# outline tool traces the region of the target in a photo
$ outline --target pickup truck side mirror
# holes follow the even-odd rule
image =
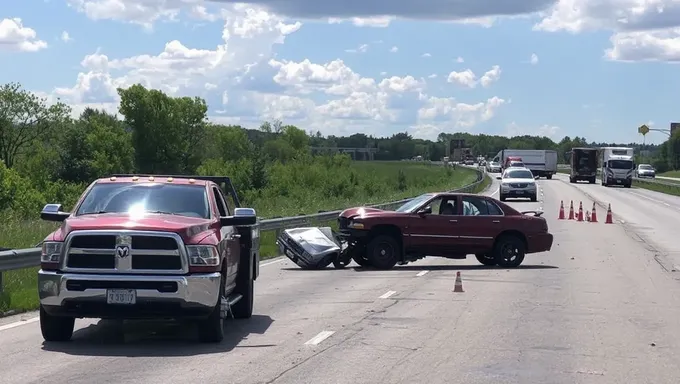
[[[431,214],[432,214],[432,207],[430,206],[426,206],[418,211],[418,214],[422,216],[422,215]]]
[[[255,209],[251,208],[235,208],[233,216],[225,216],[220,218],[220,222],[222,226],[246,226],[255,225],[257,222],[257,218]]]
[[[62,222],[72,214],[69,212],[62,212],[62,204],[46,204],[40,214],[40,218],[45,221]]]

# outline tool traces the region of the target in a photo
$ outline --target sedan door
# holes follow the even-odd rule
[[[446,256],[451,254],[453,249],[459,248],[458,224],[460,215],[458,215],[460,203],[457,196],[450,197],[439,197],[433,200],[430,204],[433,213],[420,215],[415,212],[409,220],[409,224],[405,235],[408,235],[408,247],[417,253],[430,256]],[[446,212],[447,204],[451,204],[454,211]]]
[[[500,208],[491,200],[483,196],[462,196],[462,210],[461,215],[458,221],[457,232],[459,236],[458,242],[465,250],[466,254],[484,253],[492,249],[495,238],[501,233],[505,225],[505,218]]]

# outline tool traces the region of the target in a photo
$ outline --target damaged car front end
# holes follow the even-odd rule
[[[279,235],[276,242],[279,247],[279,251],[300,267],[307,270],[318,269],[323,269],[332,264],[337,268],[341,268],[349,264],[340,262],[343,246],[342,242],[333,231],[330,227],[303,227],[301,228],[285,229]]]

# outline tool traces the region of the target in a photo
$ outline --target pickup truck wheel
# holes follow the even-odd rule
[[[225,276],[222,275],[220,286],[220,294],[216,304],[209,316],[205,319],[199,322],[198,326],[199,338],[201,342],[218,343],[224,339],[224,320],[221,312],[222,300],[225,300]]]
[[[245,259],[247,262],[239,266],[239,271],[237,277],[235,292],[242,295],[242,298],[232,306],[232,313],[235,319],[243,319],[252,317],[254,302],[254,282],[252,273],[253,269],[252,263],[252,259],[248,256],[248,258],[242,257],[241,262]],[[247,254],[250,255],[249,249]]]
[[[75,318],[71,317],[61,317],[49,315],[41,305],[39,313],[41,332],[45,341],[50,342],[62,342],[69,341],[72,336],[74,328]]]
[[[400,250],[400,245],[392,236],[386,235],[378,235],[370,241],[367,247],[367,258],[372,266],[378,269],[388,270],[394,267],[398,261]]]
[[[525,255],[525,245],[518,237],[506,235],[498,239],[494,248],[494,258],[498,266],[505,268],[516,268],[523,262]]]
[[[493,266],[497,264],[496,260],[492,257],[487,254],[476,254],[475,256],[478,261],[483,265],[488,266]]]

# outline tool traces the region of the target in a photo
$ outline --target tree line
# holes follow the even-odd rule
[[[492,157],[502,149],[556,149],[564,159],[573,146],[607,146],[615,143],[590,143],[584,138],[567,136],[557,143],[547,137],[525,136],[510,137],[463,133],[443,133],[434,141],[415,138],[404,131],[387,137],[375,137],[359,133],[346,137],[324,136],[319,132],[308,132],[280,121],[265,122],[256,128],[211,123],[207,117],[208,107],[205,100],[198,97],[172,97],[160,91],[137,85],[118,90],[120,101],[117,115],[89,108],[73,119],[70,106],[60,102],[51,104],[25,89],[17,82],[0,86],[0,151],[2,184],[0,194],[0,208],[28,183],[36,190],[34,198],[28,196],[23,200],[34,201],[65,193],[76,197],[84,184],[98,177],[114,173],[227,174],[236,178],[238,188],[256,194],[270,185],[273,174],[270,167],[302,162],[317,161],[325,156],[312,151],[314,147],[375,148],[375,160],[401,160],[419,156],[436,161],[447,155],[447,143],[452,139],[464,139],[475,154]],[[661,146],[625,144],[652,152],[656,167],[662,169],[677,168],[680,151],[680,136],[676,135]],[[331,160],[329,164],[346,164],[341,160]]]

